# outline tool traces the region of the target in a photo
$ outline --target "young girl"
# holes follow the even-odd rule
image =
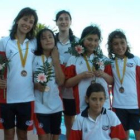
[[[120,30],[115,30],[109,34],[108,41],[108,50],[109,56],[113,61],[112,65],[111,66],[114,79],[113,92],[113,108],[115,108],[115,111],[121,122],[127,134],[127,139],[129,138],[128,131],[128,130],[132,129],[135,131],[136,139],[140,140],[140,110],[139,112],[140,106],[140,58],[137,57],[130,53],[130,48],[129,48],[125,34]]]
[[[105,69],[94,71],[92,71],[93,65],[93,63],[91,63],[95,56],[94,52],[95,50],[99,45],[99,43],[101,39],[101,34],[100,29],[96,26],[87,26],[83,31],[80,39],[82,43],[81,44],[85,51],[84,54],[81,55],[77,57],[73,56],[69,59],[66,70],[66,77],[67,79],[65,85],[67,87],[73,87],[73,90],[76,103],[76,109],[77,113],[79,113],[85,109],[87,105],[86,104],[84,100],[87,87],[89,86],[92,81],[94,82],[101,83],[104,87],[107,98],[105,103],[104,106],[109,109],[110,107],[110,103],[108,89],[108,84],[110,84],[113,82],[113,78],[109,75],[103,71]]]
[[[69,47],[71,47],[71,43],[78,40],[73,34],[73,33],[70,27],[72,22],[72,18],[70,13],[68,11],[62,10],[63,11],[59,11],[56,15],[55,22],[56,20],[56,24],[58,27],[59,31],[60,32],[56,34],[57,44],[58,49],[59,53],[64,59],[64,64],[66,65],[68,61],[69,57],[70,59],[71,54],[67,53]],[[75,114],[76,116],[75,101],[72,93],[72,89],[70,88],[66,88],[62,87],[61,91],[63,100],[64,108],[64,118],[66,129],[66,137],[68,138],[70,130],[72,126],[74,119]]]
[[[110,110],[105,109],[103,106],[104,103],[106,99],[106,96],[105,91],[102,85],[98,83],[94,83],[89,86],[86,93],[86,102],[88,106],[82,113],[78,115],[72,127],[70,135],[69,140],[117,140],[124,139],[125,137],[125,132],[118,118],[115,114],[115,113]]]
[[[32,9],[27,7],[21,10],[15,19],[12,28],[10,32],[10,36],[9,37],[5,37],[0,40],[0,51],[6,54],[6,56],[9,61],[7,71],[8,69],[7,75],[7,79],[1,80],[0,78],[0,88],[7,88],[6,94],[3,99],[3,101],[1,98],[0,105],[0,127],[4,129],[4,139],[7,140],[14,140],[14,136],[16,131],[18,139],[19,140],[27,140],[27,130],[31,130],[33,125],[34,97],[34,91],[32,79],[32,62],[34,57],[34,53],[33,53],[36,47],[36,44],[34,38],[34,33],[38,18],[35,10]],[[15,130],[15,126],[16,126],[16,130]]]
[[[63,85],[65,78],[63,73],[62,68],[64,68],[61,64],[59,56],[58,51],[55,45],[56,45],[55,37],[52,31],[48,29],[43,29],[38,33],[37,38],[37,49],[35,52],[36,57],[35,58],[33,64],[34,72],[38,71],[38,67],[39,68],[47,63],[50,65],[51,71],[50,69],[50,74],[46,75],[48,78],[50,75],[50,78],[46,84],[46,86],[42,85],[36,81],[38,81],[34,76],[35,86],[35,114],[36,112],[35,119],[35,125],[36,127],[39,140],[58,140],[60,132],[61,116],[63,109],[63,105],[59,92],[58,86],[59,86]],[[49,69],[47,66],[47,71],[49,71]]]

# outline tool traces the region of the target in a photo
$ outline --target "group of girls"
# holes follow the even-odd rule
[[[74,36],[70,26],[72,22],[72,18],[69,12],[64,10],[58,12],[55,19],[56,24],[58,27],[59,31],[55,36],[52,30],[45,28],[39,31],[36,37],[34,33],[38,18],[35,10],[28,7],[21,10],[14,21],[9,37],[5,37],[0,40],[0,54],[6,56],[8,60],[7,74],[3,75],[6,77],[0,79],[0,87],[1,91],[0,96],[0,128],[4,128],[4,140],[14,140],[15,130],[17,134],[18,140],[27,140],[27,131],[32,129],[34,124],[39,140],[58,140],[61,132],[60,128],[62,112],[64,113],[64,117],[66,129],[66,136],[67,140],[105,140],[110,139],[115,140],[124,139],[128,139],[129,130],[133,128],[137,140],[140,140],[140,85],[140,59],[132,54],[131,54],[125,34],[120,30],[116,30],[110,33],[108,37],[108,53],[111,60],[111,64],[107,65],[101,69],[97,70],[92,70],[93,64],[91,63],[95,55],[95,50],[100,46],[101,38],[101,30],[96,26],[87,26],[82,32],[80,39]],[[85,51],[82,55],[76,56],[66,53],[71,46],[72,43],[77,41],[81,40],[81,44]],[[37,77],[35,75],[37,71],[47,66],[48,71],[47,79],[45,86],[40,82],[44,80],[44,74]],[[108,85],[112,85],[113,99],[113,105],[110,104],[110,96],[108,90]],[[110,110],[112,107],[115,113]]]

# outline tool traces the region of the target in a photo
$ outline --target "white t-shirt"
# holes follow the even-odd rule
[[[82,80],[73,88],[73,91],[76,103],[77,109],[76,107],[77,113],[78,113],[83,111],[87,106],[87,105],[85,101],[85,97],[87,89],[90,85],[92,80],[94,79],[91,78],[87,78]],[[73,77],[83,72],[88,71],[88,69],[86,63],[86,62],[82,56],[78,57],[72,56],[69,60],[67,64],[66,71],[66,78],[68,78],[68,79]],[[96,77],[96,83],[99,83],[104,87],[106,95],[106,100],[104,106],[105,108],[109,109],[111,107],[110,103],[110,99],[108,89],[108,85],[104,79],[99,77]],[[88,60],[90,67],[92,67],[93,63],[92,65],[91,60],[93,60],[94,54],[91,54]]]
[[[7,87],[6,98],[7,96],[6,102],[9,103],[18,103],[25,102],[34,101],[34,89],[33,82],[32,69],[32,65],[34,57],[34,51],[36,47],[36,40],[31,40],[25,39],[23,43],[24,44],[20,44],[23,56],[25,55],[26,45],[26,44],[29,40],[29,48],[26,61],[25,67],[23,69],[21,62],[17,44],[17,40],[11,40],[10,37],[5,37],[0,40],[0,51],[6,53],[6,57],[10,60],[7,70],[8,70],[7,75]],[[23,70],[26,70],[27,74],[27,76],[23,77],[21,74],[22,69]]]
[[[35,90],[35,113],[50,114],[55,113],[61,111],[63,111],[63,105],[62,100],[60,96],[58,85],[56,83],[55,78],[55,74],[53,64],[52,66],[52,70],[54,73],[54,77],[51,77],[51,79],[47,84],[48,88],[49,86],[49,91],[47,91],[43,92],[43,93],[38,90]],[[38,71],[37,69],[41,66],[43,66],[42,57],[40,56],[35,56],[35,58],[33,64],[33,72]],[[47,60],[45,56],[45,61],[49,61],[47,62],[51,64],[52,62],[52,58],[50,56]],[[37,80],[34,76],[34,81],[37,82]],[[60,59],[62,60],[61,57]]]
[[[81,114],[77,115],[76,119],[72,127],[69,139],[67,140],[111,140],[111,138],[125,139],[125,132],[122,125],[120,121],[116,115],[115,113],[110,110],[103,108],[103,109],[100,115],[94,121],[88,114],[88,109],[85,109]]]
[[[121,84],[116,71],[116,66],[114,61],[111,66],[114,79],[113,92],[113,107],[115,108],[132,109],[136,109],[140,108],[140,58],[139,58],[135,56],[133,57],[135,58],[127,59],[126,65],[126,69],[123,82],[121,86]],[[124,59],[119,59],[118,57],[118,64],[120,75],[121,79],[122,78],[123,72]],[[124,92],[122,93],[119,92],[119,88],[122,86],[124,88]]]

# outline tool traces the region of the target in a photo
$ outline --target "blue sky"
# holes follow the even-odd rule
[[[140,8],[139,9],[140,4],[140,0],[85,0],[87,1],[79,0],[68,0],[70,1],[62,0],[8,0],[1,0],[0,3],[0,37],[9,35],[9,31],[12,25],[13,20],[17,14],[22,8],[26,7],[30,7],[36,10],[39,17],[39,22],[45,24],[51,28],[52,30],[53,28],[57,29],[57,28],[54,21],[56,13],[60,10],[64,9],[69,11],[71,13],[72,17],[72,25],[71,27],[74,33],[77,37],[80,37],[82,30],[87,26],[91,24],[97,24],[100,28],[102,32],[102,35],[103,39],[101,45],[102,48],[106,56],[107,54],[106,47],[107,37],[109,33],[116,29],[122,29],[125,33],[127,37],[132,53],[136,54],[136,55],[140,56],[140,51],[138,51],[140,46]]]

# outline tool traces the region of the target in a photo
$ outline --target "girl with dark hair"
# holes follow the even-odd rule
[[[73,33],[70,27],[72,22],[72,18],[70,13],[68,11],[64,10],[60,11],[56,14],[55,22],[56,20],[56,24],[58,27],[59,31],[60,32],[56,34],[56,38],[58,50],[60,55],[64,58],[64,63],[66,66],[68,59],[69,59],[71,55],[69,53],[65,53],[67,52],[69,47],[71,47],[72,42],[74,42],[78,40],[73,34]],[[72,93],[72,89],[68,88],[66,88],[62,87],[61,91],[64,105],[64,118],[66,129],[66,137],[68,138],[69,133],[74,120],[74,118],[76,114],[75,105],[75,101]]]
[[[35,127],[36,127],[39,140],[58,140],[59,138],[61,121],[61,117],[63,109],[63,104],[60,95],[58,86],[59,86],[63,85],[65,78],[63,71],[64,71],[64,65],[62,65],[63,62],[59,56],[58,49],[57,51],[55,37],[53,33],[50,29],[44,29],[40,30],[38,34],[37,35],[37,49],[35,52],[35,56],[36,54],[33,64],[34,77],[35,89]],[[46,75],[46,77],[50,77],[50,78],[46,80],[44,80],[48,82],[44,85],[39,81],[39,74]],[[37,71],[43,67],[45,64],[45,71],[39,72],[37,77],[35,76]],[[40,80],[43,80],[43,76],[40,75]]]
[[[125,138],[125,132],[122,125],[120,121],[114,112],[110,110],[105,109],[103,106],[104,103],[106,99],[105,89],[104,88],[101,84],[97,83],[93,83],[95,84],[91,84],[87,89],[85,98],[85,102],[86,102],[88,106],[82,113],[77,116],[75,121],[72,127],[69,139],[67,140],[121,140]]]
[[[113,80],[112,75],[111,77],[108,73],[107,75],[107,68],[105,72],[104,70],[104,66],[99,69],[100,70],[94,70],[95,66],[92,62],[93,59],[94,61],[95,55],[95,51],[99,46],[99,44],[101,40],[101,32],[99,28],[96,26],[92,25],[87,27],[83,30],[80,40],[81,40],[81,44],[85,51],[80,55],[78,56],[72,56],[69,60],[67,64],[66,71],[66,81],[65,85],[67,88],[72,87],[73,87],[73,92],[76,103],[76,109],[77,113],[79,113],[85,109],[87,105],[84,100],[87,87],[89,86],[91,82],[96,82],[102,84],[105,90],[106,96],[106,100],[104,106],[105,107],[108,109],[110,109],[111,108],[110,103],[110,99],[108,89],[108,84],[112,84]]]
[[[135,134],[137,140],[140,140],[140,110],[140,62],[140,58],[137,57],[130,53],[130,48],[128,45],[127,39],[123,31],[119,30],[115,30],[109,34],[108,39],[107,46],[108,44],[108,51],[109,57],[114,61],[111,65],[111,72],[114,78],[113,91],[113,107],[123,126],[126,132],[127,136],[127,140],[129,139],[129,131],[130,129],[134,130]]]
[[[33,53],[36,47],[36,44],[34,38],[34,33],[38,18],[35,10],[28,7],[23,9],[18,13],[18,14],[13,23],[12,29],[11,29],[9,37],[5,37],[0,40],[0,52],[5,53],[6,56],[9,61],[8,63],[7,74],[7,78],[2,80],[1,78],[0,81],[0,88],[2,89],[7,88],[6,92],[4,97],[0,99],[0,114],[1,118],[0,125],[4,130],[4,139],[7,140],[14,140],[15,131],[17,134],[18,140],[27,140],[27,130],[31,130],[33,126],[34,101],[34,89],[32,79],[32,62],[34,57],[34,53]],[[15,129],[16,126],[16,131]]]

